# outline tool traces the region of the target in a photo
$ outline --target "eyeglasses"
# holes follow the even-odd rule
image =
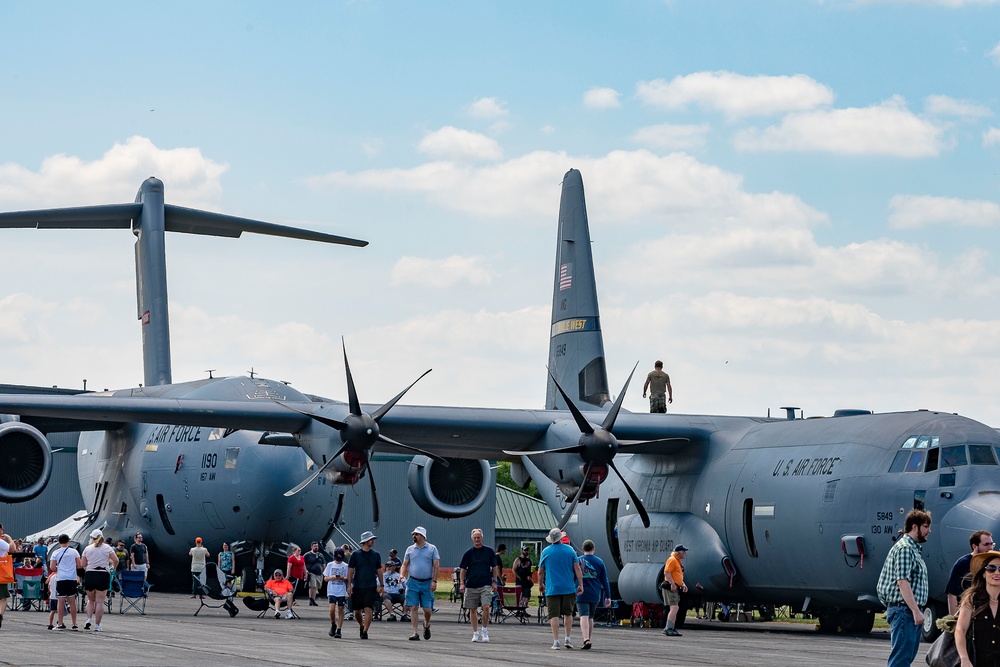
[[[994,546],[995,542],[991,541],[987,541],[986,542],[982,542],[981,541],[980,546]]]
[[[992,573],[996,572],[1000,570],[1000,566],[993,564],[989,564],[991,565],[986,565],[984,568],[986,572]]]

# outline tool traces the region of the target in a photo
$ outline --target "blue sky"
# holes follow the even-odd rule
[[[1000,427],[1000,273],[997,266],[1000,208],[1000,1],[549,2],[17,3],[0,0],[0,211],[131,201],[145,176],[165,181],[167,201],[368,239],[364,250],[271,239],[167,238],[175,381],[254,369],[314,394],[345,396],[339,337],[345,337],[362,400],[387,400],[427,368],[435,368],[406,399],[423,404],[541,407],[544,391],[559,181],[568,168],[581,169],[587,193],[611,385],[617,392],[632,366],[663,358],[675,386],[674,412],[757,415],[795,404],[814,416],[851,406],[883,411],[922,408],[958,412]],[[11,230],[0,233],[0,382],[118,388],[142,381],[129,233]],[[647,409],[637,384],[624,402],[627,410]]]

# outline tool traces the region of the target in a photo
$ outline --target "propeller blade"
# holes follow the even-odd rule
[[[582,433],[590,435],[594,433],[594,429],[574,403],[563,389],[550,370],[549,374],[558,390],[566,402],[576,422]]]
[[[613,430],[614,425],[622,405],[626,392],[628,386],[638,365],[638,360],[626,381],[624,386],[617,399],[603,421],[602,427],[609,432]]]
[[[345,366],[348,388],[349,408],[352,415],[358,416],[362,415],[360,404],[348,361],[346,350],[346,344],[342,336],[342,343]]]
[[[348,448],[348,443],[344,443],[340,449],[331,457],[327,461],[326,463],[302,482],[283,494],[285,497],[290,497],[296,494],[306,487],[328,468],[344,450]]]
[[[379,525],[380,514],[375,481],[373,476],[372,457],[369,451],[367,458],[367,470],[372,494],[373,512],[373,522],[376,529]]]
[[[401,443],[380,434],[378,440],[385,443],[427,456],[446,467],[449,467],[449,462],[445,459],[438,455],[422,449]]]
[[[533,456],[554,453],[579,453],[584,451],[584,447],[580,445],[571,445],[569,446],[543,450],[528,451],[506,450],[502,450],[505,454],[513,456]]]
[[[618,475],[630,497],[645,527],[649,528],[650,524],[650,520],[647,512],[635,492],[625,479],[612,459],[608,464],[611,469]]]
[[[283,402],[277,401],[278,404],[290,410],[309,417],[339,431],[346,429],[346,423],[342,421],[312,413],[298,408]]]
[[[645,441],[619,441],[619,450],[632,447],[645,446],[653,446],[677,443],[686,443],[690,442],[690,438],[677,437],[673,438],[667,438]]]
[[[431,372],[432,369],[429,369],[417,378],[417,379],[388,402],[376,410],[371,416],[376,423],[413,387],[418,381]]]
[[[568,523],[574,512],[578,504],[588,480],[592,464],[588,462],[585,467],[584,471],[583,480],[569,507],[558,524],[558,529],[563,530]]]
[[[342,491],[339,495],[338,504],[332,520],[327,530],[324,534],[320,542],[321,545],[325,551],[327,542],[331,539],[334,533],[339,526],[339,521],[341,513],[343,509],[344,499],[344,494]]]

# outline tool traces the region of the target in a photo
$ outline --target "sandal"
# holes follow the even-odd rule
[[[581,650],[590,650],[591,648],[591,641],[589,640],[585,640],[582,647],[581,646]]]

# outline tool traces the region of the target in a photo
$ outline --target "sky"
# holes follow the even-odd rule
[[[369,240],[362,249],[246,235],[239,240],[172,234],[166,239],[174,382],[253,371],[315,394],[345,399],[343,337],[362,402],[383,403],[431,367],[404,403],[541,409],[544,397],[560,181],[570,167],[582,172],[588,204],[610,385],[617,396],[634,364],[639,366],[623,407],[645,412],[641,377],[660,358],[673,381],[673,413],[761,415],[798,405],[808,417],[842,409],[954,411],[1000,428],[1000,0],[725,0],[346,2],[0,2],[0,211],[130,202],[146,176],[163,179],[167,202]],[[0,382],[97,389],[135,386],[143,380],[131,234],[124,231],[1,230],[0,235]]]

